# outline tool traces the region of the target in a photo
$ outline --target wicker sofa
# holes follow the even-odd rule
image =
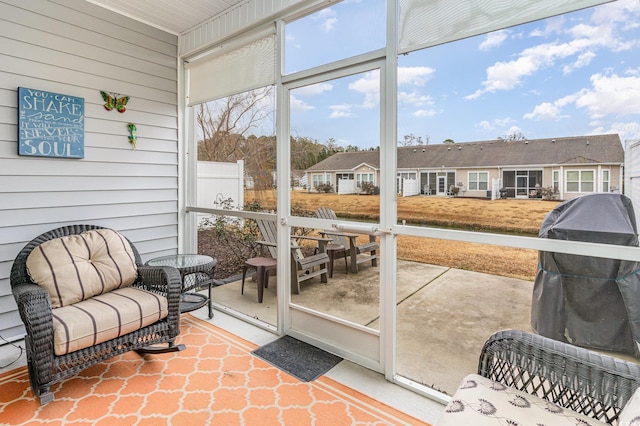
[[[17,255],[12,266],[10,283],[26,332],[25,340],[27,362],[32,389],[42,405],[54,399],[50,386],[74,374],[106,359],[133,350],[146,353],[159,353],[184,349],[184,345],[176,345],[174,341],[179,332],[179,308],[181,281],[178,271],[174,268],[143,266],[140,256],[134,245],[119,233],[99,226],[89,225],[73,225],[54,229],[33,239]],[[104,287],[106,282],[115,278],[99,268],[110,262],[116,278],[124,275],[129,268],[130,281],[113,284],[113,289]],[[89,291],[86,277],[94,273],[100,288]],[[77,286],[82,287],[77,299],[69,299]],[[75,252],[70,256],[69,246],[75,247]],[[114,252],[118,252],[125,258],[115,258]],[[117,298],[117,303],[101,298]],[[53,259],[55,255],[61,259],[58,263]],[[96,312],[108,308],[110,312]],[[117,323],[104,324],[105,320]],[[126,317],[133,319],[125,322]],[[71,312],[71,317],[64,316]]]
[[[588,425],[617,424],[623,426],[640,425],[640,391],[636,392],[640,385],[640,365],[620,359],[523,331],[508,330],[495,333],[486,341],[479,359],[478,373],[466,376],[445,409],[437,424],[442,426],[470,424],[479,425],[510,424],[527,425],[575,424]]]

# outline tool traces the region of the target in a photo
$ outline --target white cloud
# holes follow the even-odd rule
[[[435,73],[435,69],[423,66],[418,66],[414,67],[398,67],[398,86],[413,89],[411,90],[400,90],[398,93],[398,105],[408,105],[419,108],[411,114],[416,117],[432,117],[438,113],[434,108],[426,108],[434,105],[434,100],[430,95],[421,93],[417,89],[425,86],[426,82],[433,78]]]
[[[287,34],[285,38],[286,38],[286,42],[288,47],[292,47],[298,49],[301,47],[301,44],[300,44],[296,42],[296,38],[291,34]]]
[[[314,14],[312,19],[321,21],[321,27],[324,32],[329,32],[333,30],[338,20],[336,16],[336,12],[330,7],[321,10],[315,14]]]
[[[536,106],[535,106],[533,111],[524,115],[523,118],[527,119],[542,120],[553,120],[559,117],[560,113],[560,108],[556,105],[552,103],[548,102],[544,102]]]
[[[511,90],[521,85],[526,78],[534,74],[543,68],[553,66],[556,62],[568,60],[575,57],[569,64],[562,65],[564,73],[569,73],[590,63],[595,58],[597,49],[605,48],[615,51],[627,50],[640,42],[636,40],[626,41],[619,36],[619,22],[626,20],[632,22],[635,18],[628,8],[634,5],[629,2],[621,2],[627,4],[627,10],[623,6],[618,13],[606,12],[607,21],[601,16],[594,14],[592,18],[596,25],[579,23],[564,31],[563,35],[572,37],[569,41],[564,42],[556,41],[527,48],[521,51],[517,58],[509,61],[499,61],[486,69],[486,80],[482,83],[482,87],[466,97],[466,99],[476,99],[486,93],[504,90]],[[536,35],[544,35],[552,32],[559,33],[561,29],[557,24],[565,22],[561,20],[550,20],[545,31]],[[640,14],[640,7],[635,6],[635,11]]]
[[[406,104],[416,106],[433,105],[434,102],[431,96],[427,95],[422,95],[416,92],[406,92],[402,91],[398,93],[398,104]]]
[[[354,116],[351,105],[344,104],[340,105],[334,105],[328,106],[332,111],[328,118],[332,118],[330,119],[339,118],[345,118]]]
[[[430,109],[429,110],[419,109],[419,110],[414,111],[412,115],[416,117],[431,117],[437,115],[437,111]]]
[[[591,77],[592,88],[586,88],[552,102],[544,102],[536,106],[532,112],[525,114],[522,118],[537,120],[555,120],[569,116],[562,113],[563,108],[570,105],[586,109],[592,126],[600,126],[600,120],[605,117],[620,117],[632,115],[640,116],[640,75],[636,74],[638,70],[630,70],[627,76],[596,74]]]
[[[294,96],[290,96],[290,109],[293,111],[306,111],[314,109],[314,107],[303,101],[299,99]]]
[[[506,39],[508,35],[507,30],[501,30],[493,32],[487,34],[484,39],[479,46],[480,51],[486,51],[490,50],[495,47],[499,47]]]
[[[500,119],[495,119],[494,121],[496,125],[503,127],[504,127],[514,122],[514,121],[512,118],[508,117]]]
[[[630,26],[638,26],[638,21],[630,16],[634,14],[637,15],[640,11],[640,4],[635,0],[619,0],[607,4],[608,7],[596,8],[591,21],[598,25],[614,25],[619,23],[623,23],[623,28]]]
[[[301,87],[294,90],[294,93],[298,96],[313,96],[325,92],[333,90],[333,85],[330,83],[323,82],[321,83],[314,84],[307,86]]]
[[[435,69],[429,67],[422,66],[418,66],[414,67],[399,67],[397,72],[398,72],[398,86],[411,85],[420,87],[424,86],[427,81],[433,78],[435,73]]]
[[[326,20],[325,20],[322,25],[322,28],[324,32],[329,32],[333,30],[338,20],[336,19],[338,18],[330,18]]]
[[[506,132],[506,135],[514,135],[523,134],[523,132],[521,128],[517,126],[513,125],[515,126],[511,126]]]
[[[640,140],[640,121],[636,121],[634,122],[614,122],[608,127],[601,126],[596,128],[592,129],[591,134],[604,134],[615,133],[619,134],[620,138],[623,143],[627,140]]]
[[[620,117],[630,115],[640,115],[640,77],[635,75],[624,77],[613,74],[609,76],[601,74],[596,74],[591,77],[592,88],[583,90],[577,95],[575,102],[576,107],[581,108],[586,108],[591,118],[596,119],[603,116],[611,115],[616,117]]]
[[[349,84],[348,88],[364,95],[364,99],[362,105],[365,108],[374,108],[378,106],[380,102],[380,86],[379,71],[376,70],[365,73],[364,76]]]
[[[554,34],[559,33],[562,31],[565,20],[564,16],[560,16],[558,17],[550,18],[545,21],[545,28],[532,31],[529,35],[533,37],[547,37]]]
[[[479,123],[478,122],[478,127],[482,128],[484,130],[494,130],[494,126],[488,121],[484,120]]]
[[[564,74],[569,74],[578,69],[589,65],[594,58],[597,57],[595,53],[591,51],[587,51],[579,55],[575,62],[564,66],[563,71]]]

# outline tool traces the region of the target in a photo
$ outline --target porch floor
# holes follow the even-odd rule
[[[451,395],[465,375],[476,371],[478,355],[485,340],[495,331],[509,328],[529,330],[532,282],[425,264],[399,260],[398,265],[397,322],[397,373],[412,381]],[[305,282],[299,295],[292,295],[292,302],[375,329],[379,328],[378,295],[379,268],[364,263],[357,274],[346,274],[343,263],[337,261],[334,275],[326,284],[315,278]],[[380,374],[345,360],[327,373],[329,377],[372,397],[430,423],[434,423],[444,407],[441,403],[389,382]],[[276,277],[271,277],[269,287],[265,290],[263,303],[257,303],[256,283],[249,278],[241,296],[239,280],[213,288],[213,302],[268,324],[276,324]],[[206,307],[191,313],[258,345],[262,345],[277,338],[275,334],[216,309],[212,319],[208,321]],[[0,345],[0,365],[6,365],[18,356],[19,350],[10,344]],[[1,371],[10,370],[26,363],[24,353],[17,362]],[[24,346],[24,342],[18,340],[17,345]]]

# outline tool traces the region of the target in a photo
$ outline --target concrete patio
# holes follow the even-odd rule
[[[398,348],[397,353],[398,374],[451,395],[465,375],[477,371],[477,359],[484,341],[495,331],[509,328],[531,330],[530,317],[532,282],[456,269],[400,260],[398,264],[397,325]],[[292,302],[310,308],[362,325],[378,329],[378,278],[379,268],[366,264],[362,265],[358,274],[345,274],[343,264],[337,263],[334,275],[326,284],[315,278],[304,283],[300,295],[292,294]],[[276,278],[271,276],[269,288],[265,289],[263,303],[257,303],[256,283],[248,278],[242,296],[240,280],[213,289],[213,298],[215,302],[270,324],[276,324]]]

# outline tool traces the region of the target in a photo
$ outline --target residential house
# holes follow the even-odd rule
[[[502,196],[509,198],[540,198],[542,188],[549,187],[555,189],[558,199],[567,200],[587,193],[621,191],[623,179],[624,149],[618,134],[600,135],[582,136],[514,141],[498,140],[399,147],[397,157],[397,192],[412,195],[418,194],[446,196],[451,194],[451,187],[459,187],[458,196],[471,197],[499,197],[502,188]],[[377,186],[380,181],[380,157],[378,151],[340,152],[307,169],[311,192],[320,183],[331,183],[337,193],[348,193],[344,188],[351,181],[355,182],[355,193],[363,182],[372,182]],[[407,181],[416,181],[417,190],[412,193],[405,188]]]

